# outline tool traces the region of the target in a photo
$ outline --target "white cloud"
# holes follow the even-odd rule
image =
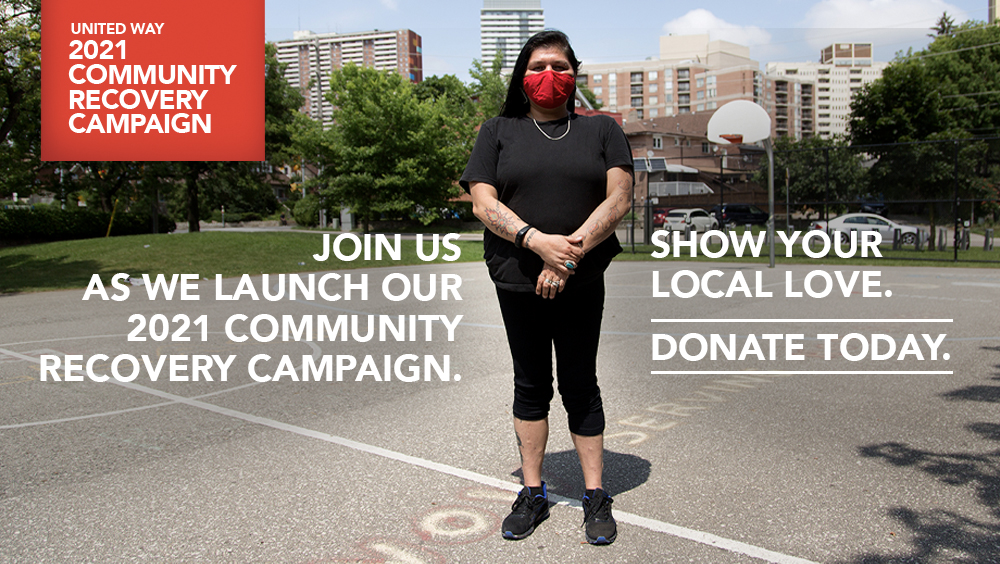
[[[821,0],[808,11],[801,25],[810,28],[915,28],[930,29],[945,11],[958,23],[967,19],[963,10],[942,0]]]
[[[711,40],[723,40],[746,46],[765,44],[770,41],[771,35],[762,28],[754,26],[742,26],[724,21],[706,9],[696,9],[690,11],[678,18],[666,23],[663,28],[666,33],[676,35],[688,35],[708,33]]]
[[[390,10],[395,11],[398,9],[398,4],[396,0],[380,0],[380,3],[385,7]]]
[[[811,7],[799,26],[814,30],[806,38],[808,45],[816,50],[837,41],[870,41],[880,53],[876,58],[885,59],[890,54],[908,47],[920,48],[928,42],[927,35],[945,11],[957,24],[969,18],[963,9],[942,0],[822,0]]]

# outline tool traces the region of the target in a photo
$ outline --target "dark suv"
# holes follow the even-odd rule
[[[718,220],[721,225],[729,224],[742,225],[748,224],[757,225],[761,225],[766,224],[769,218],[768,213],[750,204],[723,204],[714,206],[710,211]]]

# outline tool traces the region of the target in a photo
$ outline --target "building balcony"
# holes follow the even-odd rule
[[[672,181],[674,182],[650,182],[648,185],[650,197],[660,197],[699,194],[710,194],[715,192],[709,186],[702,182]]]

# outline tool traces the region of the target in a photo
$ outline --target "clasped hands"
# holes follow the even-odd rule
[[[531,239],[528,248],[540,256],[544,260],[545,265],[536,282],[536,293],[547,299],[553,299],[565,286],[567,280],[584,256],[583,236],[574,236],[552,235],[538,232]],[[568,269],[567,264],[573,267]]]

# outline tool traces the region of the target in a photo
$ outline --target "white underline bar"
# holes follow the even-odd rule
[[[828,319],[809,319],[803,318],[799,319],[777,318],[757,318],[755,319],[650,319],[654,323],[741,323],[745,322],[756,323],[952,323],[954,319]]]
[[[680,370],[676,371],[650,371],[654,375],[729,375],[733,376],[748,375],[953,375],[954,371],[813,371],[789,370],[731,371],[719,371],[693,370],[685,371]]]

